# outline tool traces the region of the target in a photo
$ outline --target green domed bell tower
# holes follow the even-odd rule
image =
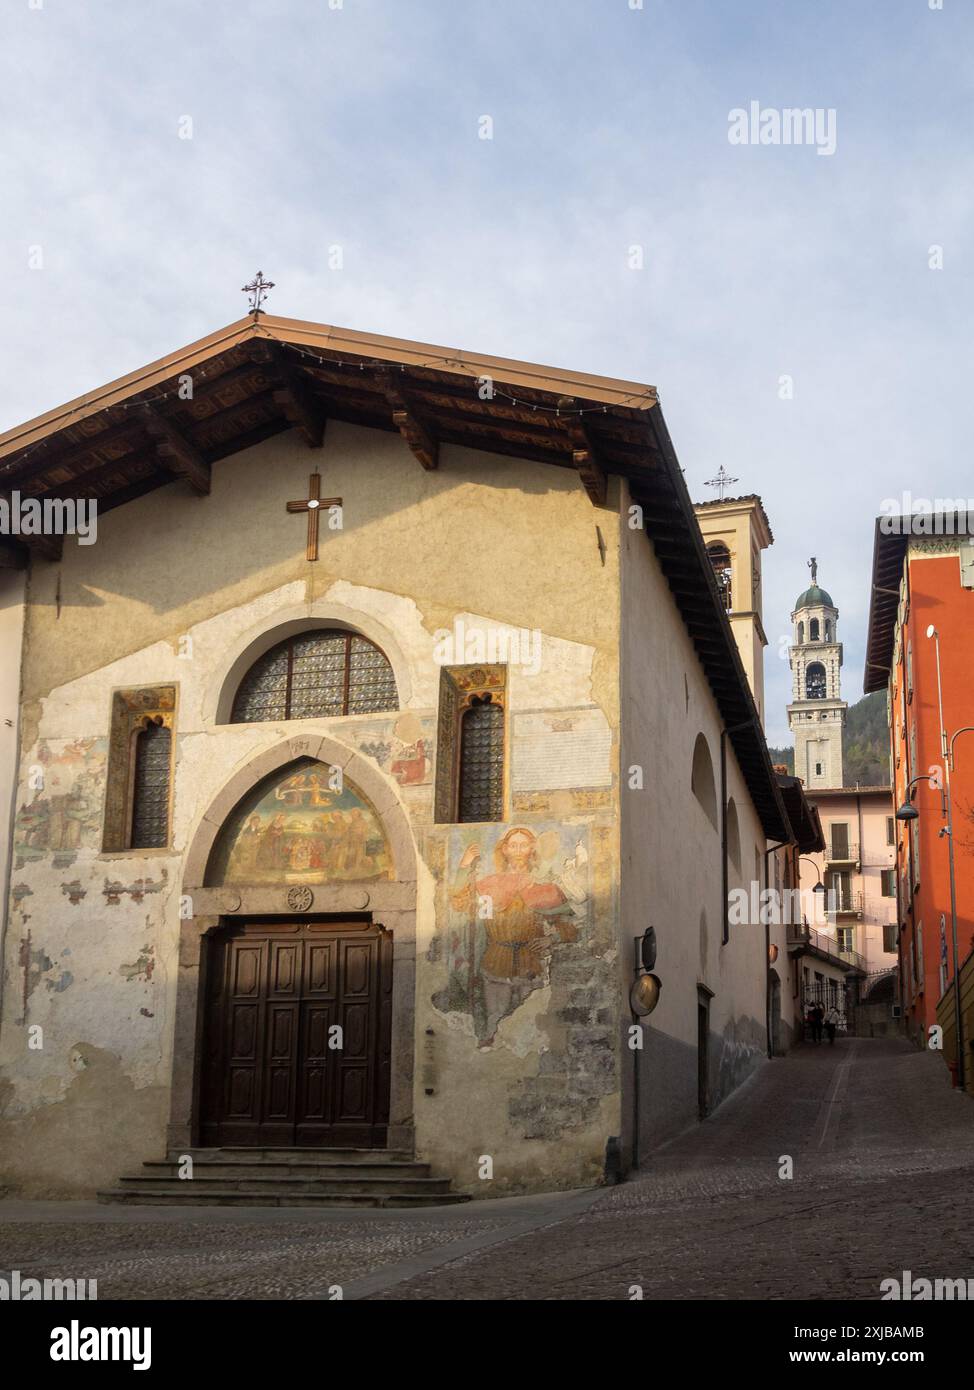
[[[789,650],[793,681],[792,703],[788,705],[789,724],[794,736],[795,754],[795,775],[802,778],[807,789],[841,787],[843,783],[843,733],[848,705],[841,698],[840,677],[842,646],[837,637],[838,612],[829,593],[819,586],[817,580],[817,560],[813,557],[809,562],[812,584],[798,597],[792,614],[793,642]]]

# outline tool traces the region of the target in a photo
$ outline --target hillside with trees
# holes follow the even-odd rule
[[[886,717],[886,697],[884,692],[875,692],[862,698],[848,709],[843,748],[843,768],[845,785],[886,785],[889,781],[889,738]],[[772,762],[785,765],[790,774],[794,775],[794,750],[792,746],[769,748]]]

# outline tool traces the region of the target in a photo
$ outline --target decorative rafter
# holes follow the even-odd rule
[[[601,507],[605,505],[607,494],[607,470],[584,416],[576,414],[562,417],[562,427],[571,444],[573,464],[593,505]],[[557,406],[566,410],[577,410],[578,404],[574,398],[560,397]]]
[[[415,456],[427,471],[438,469],[438,452],[439,444],[428,425],[417,412],[415,404],[403,392],[396,381],[394,373],[390,369],[378,368],[374,370],[374,378],[392,408],[392,419]]]
[[[147,404],[143,408],[142,423],[154,446],[157,459],[168,472],[187,481],[198,495],[207,495],[210,490],[210,466],[190,440],[171,422]]]
[[[253,361],[267,367],[278,383],[272,395],[285,417],[301,434],[310,448],[322,448],[327,416],[302,372],[290,362],[279,345],[264,340],[252,342],[247,349]]]

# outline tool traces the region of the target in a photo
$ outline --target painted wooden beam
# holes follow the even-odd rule
[[[252,360],[267,367],[277,383],[272,395],[285,417],[300,433],[310,448],[322,448],[327,419],[326,412],[315,395],[305,375],[289,360],[281,346],[264,341],[255,341],[247,347]]]
[[[191,441],[168,420],[148,404],[143,406],[141,420],[144,428],[152,440],[157,457],[165,469],[176,477],[185,479],[199,495],[207,495],[210,490],[210,466]]]
[[[378,368],[373,376],[392,408],[392,420],[416,458],[428,472],[438,469],[438,456],[439,442],[427,421],[418,414],[415,405],[402,389],[396,380],[397,374],[388,369]]]

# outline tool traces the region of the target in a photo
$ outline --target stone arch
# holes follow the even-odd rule
[[[385,830],[394,859],[397,882],[416,882],[416,851],[408,819],[394,784],[363,754],[327,735],[309,733],[290,737],[257,754],[227,782],[208,807],[191,835],[184,862],[183,893],[205,888],[207,867],[223,826],[242,800],[270,775],[302,759],[311,759],[342,769],[343,775],[360,789],[372,804]]]
[[[417,870],[418,858],[415,842],[395,784],[358,751],[317,731],[286,738],[259,752],[231,776],[194,825],[184,862],[180,916],[180,943],[174,1021],[169,1152],[183,1152],[198,1141],[200,1065],[205,970],[210,936],[233,924],[257,917],[287,919],[296,912],[325,921],[368,917],[392,936],[392,1036],[388,1148],[410,1152],[414,1150],[413,1108]],[[313,884],[313,906],[297,908],[288,902],[287,889],[263,884],[206,885],[207,868],[224,825],[242,800],[271,775],[309,759],[335,766],[367,797],[382,825],[395,868],[393,880]]]
[[[701,731],[697,736],[694,746],[691,775],[691,788],[715,830],[717,829],[717,800],[712,757],[706,737]]]
[[[204,727],[229,723],[234,696],[243,677],[257,659],[289,636],[323,627],[332,627],[353,632],[367,638],[380,648],[389,661],[395,676],[400,709],[407,709],[412,699],[413,685],[410,667],[392,631],[369,614],[342,604],[320,601],[313,604],[302,604],[279,610],[241,634],[225,654],[206,692],[202,714]]]
[[[808,699],[824,699],[827,692],[827,676],[824,664],[820,662],[812,662],[805,668],[805,688],[803,698]]]

